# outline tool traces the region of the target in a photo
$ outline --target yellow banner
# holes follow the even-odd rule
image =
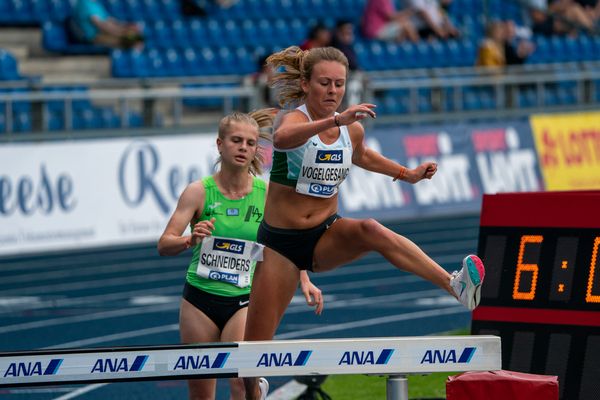
[[[569,190],[600,189],[600,112],[585,112],[579,113],[544,115],[533,115],[530,119],[541,170],[546,184],[546,190]]]

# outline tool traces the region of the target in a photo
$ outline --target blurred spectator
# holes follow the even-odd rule
[[[352,22],[347,20],[339,20],[336,24],[332,37],[331,45],[342,51],[348,60],[350,70],[353,71],[359,69],[357,56],[353,47],[355,38],[354,33],[354,26]]]
[[[581,4],[574,0],[550,0],[548,3],[548,8],[549,12],[560,17],[565,19],[567,23],[570,23],[589,32],[594,32],[595,24],[592,15],[587,13],[585,8]]]
[[[535,50],[535,45],[529,39],[531,32],[522,28],[518,28],[513,20],[507,20],[504,25],[505,27],[504,51],[507,65],[522,65],[526,60]]]
[[[437,38],[441,39],[454,38],[460,35],[458,30],[456,29],[446,13],[445,8],[449,7],[451,0],[444,0],[441,2],[437,0],[408,0],[407,7],[414,12],[414,23],[417,28],[420,37],[426,39]]]
[[[597,25],[598,20],[600,17],[600,1],[596,0],[574,0],[585,10],[586,14],[590,16]]]
[[[478,54],[476,64],[477,66],[494,67],[502,67],[506,66],[505,45],[505,26],[503,22],[499,21],[491,21],[486,27],[485,37],[478,48]]]
[[[262,103],[258,108],[269,107],[279,107],[277,97],[277,89],[269,87],[270,82],[275,73],[273,66],[267,63],[266,60],[268,56],[265,55],[259,58],[258,63],[258,71],[250,77],[250,84],[258,88],[261,94],[260,99]]]
[[[181,11],[183,15],[190,16],[198,16],[203,17],[211,14],[215,9],[222,8],[228,8],[234,5],[239,0],[181,0]]]
[[[302,50],[309,50],[313,48],[326,47],[331,45],[332,36],[330,30],[323,23],[318,23],[310,29],[307,39],[299,46]]]
[[[410,18],[412,13],[406,10],[397,11],[393,0],[368,0],[364,12],[362,22],[362,31],[365,37],[371,39],[375,39],[400,42],[405,40],[409,40],[415,42],[419,40],[419,36]]]
[[[137,46],[143,44],[143,37],[141,29],[137,24],[119,21],[109,15],[107,11],[100,1],[96,0],[77,0],[69,24],[69,28],[74,37],[80,41],[86,43],[102,45],[112,47],[119,47],[128,48]]]
[[[548,36],[555,35],[561,35],[576,36],[581,29],[593,34],[596,31],[593,13],[588,13],[582,5],[572,0],[536,0],[536,6],[530,10],[530,15],[532,22],[532,29],[535,34]]]

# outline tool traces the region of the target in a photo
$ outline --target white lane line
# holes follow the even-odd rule
[[[89,392],[100,388],[109,384],[110,383],[100,383],[98,384],[94,384],[83,387],[80,388],[72,392],[56,398],[52,400],[66,400],[74,398]]]
[[[3,309],[0,308],[0,315],[9,313],[13,313],[28,310],[51,308],[55,309],[88,304],[98,304],[104,302],[127,299],[140,295],[152,295],[181,294],[183,288],[183,284],[163,287],[157,287],[150,289],[143,289],[132,291],[124,291],[107,294],[86,296],[67,298],[60,298],[35,302],[19,304],[18,307],[13,308],[7,307]]]

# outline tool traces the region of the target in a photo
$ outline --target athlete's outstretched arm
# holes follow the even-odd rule
[[[205,236],[209,236],[214,228],[214,219],[196,224],[192,235],[186,236],[181,236],[198,211],[203,210],[205,198],[205,191],[202,182],[198,181],[188,185],[181,195],[175,210],[158,242],[157,248],[160,255],[176,255],[196,244]]]
[[[280,124],[275,129],[273,140],[274,147],[278,149],[291,149],[302,145],[311,137],[318,133],[337,126],[348,125],[365,118],[368,116],[375,117],[375,113],[372,109],[375,105],[367,103],[353,105],[338,115],[313,121],[309,121],[305,114],[299,111],[293,111],[283,116]]]
[[[415,183],[423,179],[430,179],[437,171],[437,164],[433,162],[425,162],[413,169],[409,169],[392,160],[391,160],[374,150],[367,147],[364,141],[364,128],[359,124],[354,124],[349,127],[354,148],[352,159],[353,164],[370,171],[386,175],[396,179],[397,178],[410,183]]]

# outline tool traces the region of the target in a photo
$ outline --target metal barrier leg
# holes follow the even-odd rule
[[[392,376],[388,376],[386,386],[387,400],[408,400],[408,381],[406,375],[394,375]]]

